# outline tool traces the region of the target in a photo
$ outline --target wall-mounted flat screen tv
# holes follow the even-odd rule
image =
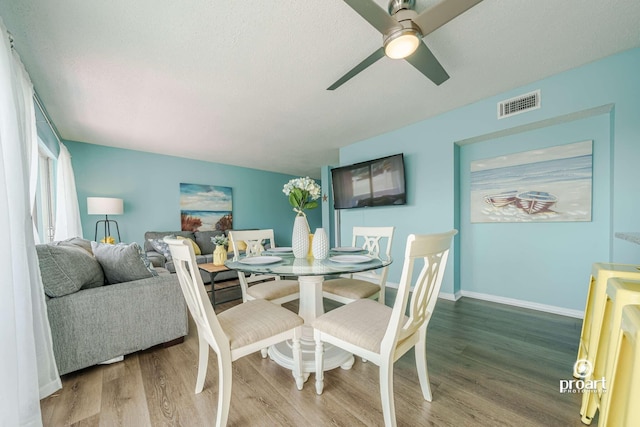
[[[403,153],[386,157],[332,169],[332,184],[335,209],[345,209],[406,204],[406,195]]]

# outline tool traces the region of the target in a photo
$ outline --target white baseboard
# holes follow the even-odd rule
[[[569,309],[561,307],[543,304],[521,300],[481,293],[471,291],[461,290],[454,293],[449,293],[441,292],[438,297],[446,300],[457,301],[462,297],[466,297],[519,307],[545,312],[561,315],[569,317],[583,319],[584,317],[584,311]],[[397,289],[399,284],[390,282],[386,282],[386,287]]]
[[[570,309],[549,305],[532,302],[510,298],[481,293],[462,290],[461,295],[465,297],[493,302],[513,306],[551,313],[570,317],[584,319],[584,311]]]
[[[454,301],[454,302],[459,300],[462,296],[461,292],[459,291],[458,291],[454,293],[448,293],[440,292],[438,296],[440,298],[447,300]]]

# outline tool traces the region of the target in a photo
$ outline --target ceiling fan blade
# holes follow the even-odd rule
[[[437,85],[441,84],[450,77],[428,47],[424,43],[420,43],[418,49],[411,55],[404,59],[407,61],[423,74]]]
[[[425,36],[429,34],[456,17],[482,1],[483,0],[446,0],[432,7],[427,9],[412,20],[422,31],[422,35]]]
[[[346,3],[382,34],[386,32],[391,28],[399,26],[398,22],[372,0],[344,0]]]
[[[334,90],[371,65],[381,58],[385,56],[384,50],[385,49],[381,47],[364,60],[329,87],[327,90]]]

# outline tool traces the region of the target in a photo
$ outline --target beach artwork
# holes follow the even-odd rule
[[[504,222],[548,222],[591,221],[592,193],[592,140],[478,160],[471,162],[471,192],[470,209],[471,223]]]
[[[181,226],[181,231],[201,231],[226,230],[232,228],[232,189],[229,187],[184,183],[180,183],[180,204]]]

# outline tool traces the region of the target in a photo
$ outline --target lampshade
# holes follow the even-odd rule
[[[88,214],[105,215],[116,215],[123,214],[123,199],[117,198],[95,197],[87,197],[87,206]]]
[[[393,33],[385,39],[384,44],[385,55],[393,59],[401,59],[413,54],[418,47],[420,42],[420,33],[416,30],[412,28],[405,28]]]

